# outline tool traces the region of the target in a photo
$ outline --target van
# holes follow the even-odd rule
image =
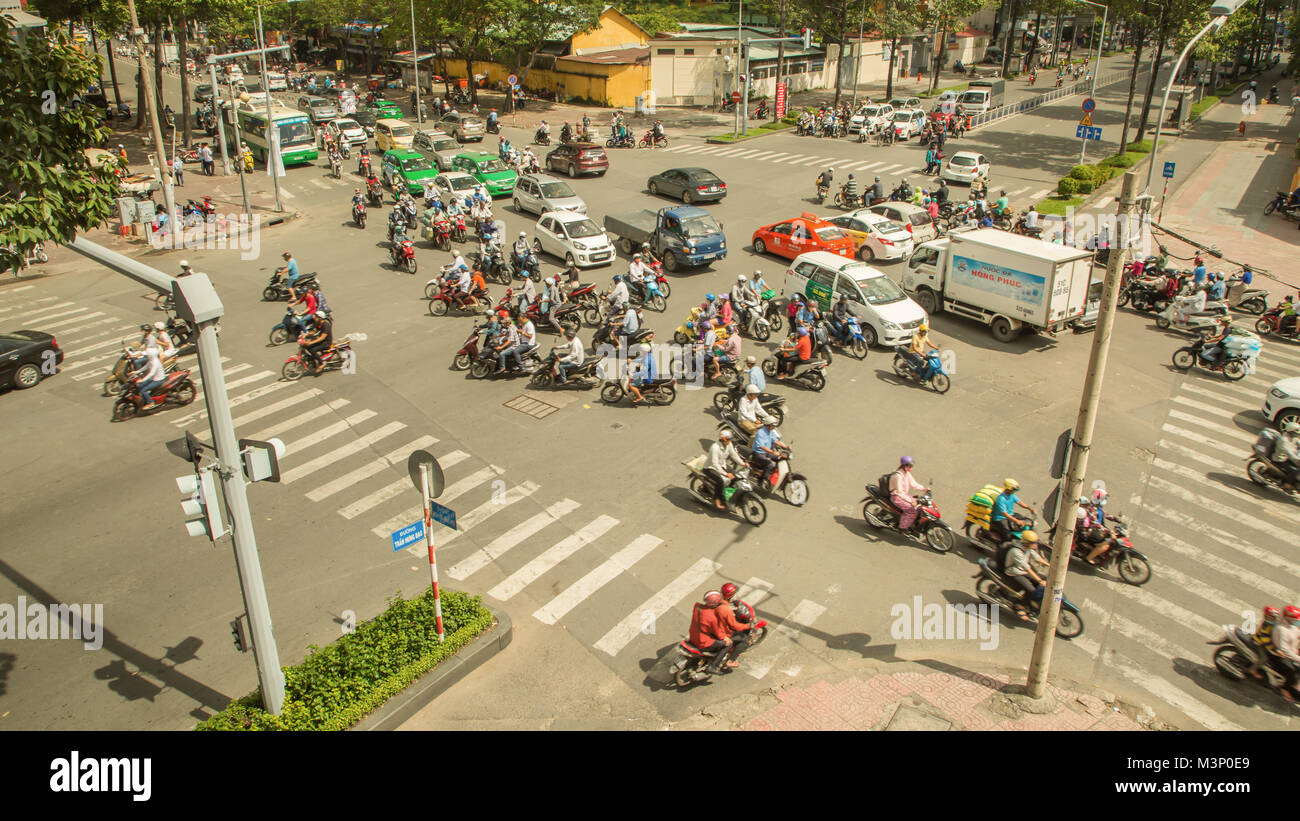
[[[987,112],[993,108],[991,91],[987,89],[976,89],[967,91],[961,94],[957,101],[967,114],[974,114]]]
[[[384,151],[401,148],[411,148],[415,129],[412,125],[397,119],[380,119],[375,122],[375,138],[377,151]]]
[[[850,312],[861,320],[863,337],[869,346],[878,345],[895,346],[909,343],[916,329],[926,318],[926,312],[903,292],[901,288],[881,271],[866,264],[823,251],[814,251],[796,257],[785,274],[781,295],[789,298],[797,293],[816,300],[823,313],[829,312],[842,293],[846,296]]]
[[[284,91],[288,90],[287,80],[284,74],[280,72],[268,71],[266,77],[266,86],[269,91]]]

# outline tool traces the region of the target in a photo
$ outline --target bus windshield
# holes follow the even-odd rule
[[[313,143],[312,129],[308,119],[303,119],[278,123],[279,138],[282,146],[309,144]]]

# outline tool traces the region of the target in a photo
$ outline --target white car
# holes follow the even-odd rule
[[[902,110],[895,110],[890,119],[899,139],[906,139],[921,134],[926,118],[924,112],[916,109],[906,109]]]
[[[288,91],[288,86],[287,81],[283,73],[278,72],[268,71],[266,79],[268,91]]]
[[[587,267],[612,263],[615,257],[615,249],[608,237],[600,227],[586,215],[568,211],[544,212],[536,223],[533,244],[534,250],[539,254],[546,252],[562,259],[568,264]]]
[[[947,160],[942,169],[940,175],[942,179],[958,182],[972,183],[977,175],[982,175],[987,179],[990,173],[991,167],[986,157],[980,153],[968,151],[959,151]]]
[[[555,211],[570,211],[582,214],[587,214],[587,205],[572,189],[567,183],[549,175],[533,174],[524,174],[518,178],[513,193],[513,205],[521,212],[528,211],[539,215]]]
[[[329,121],[325,128],[336,141],[346,142],[351,145],[364,145],[367,141],[367,135],[365,130],[359,123],[349,118],[339,118]]]
[[[891,260],[910,256],[914,246],[914,236],[901,224],[870,210],[862,209],[849,214],[830,217],[829,221],[842,229],[854,239],[857,254],[864,262],[879,259]]]
[[[922,101],[917,97],[909,97],[907,98],[898,98],[892,99],[888,102],[896,111],[900,110],[911,109],[921,110],[922,106]]]
[[[1266,394],[1262,408],[1262,412],[1266,419],[1279,427],[1283,421],[1290,420],[1300,422],[1300,377],[1292,377],[1280,380],[1274,383]]]
[[[433,186],[442,201],[447,202],[452,198],[462,198],[473,193],[478,181],[469,174],[462,172],[447,172],[438,174],[434,179]]]
[[[869,133],[876,131],[885,123],[889,121],[894,112],[893,107],[887,104],[869,104],[860,109],[859,113],[850,117],[849,133],[859,133],[865,127]]]
[[[891,347],[909,343],[916,329],[927,316],[924,310],[901,290],[898,285],[879,270],[860,262],[823,251],[803,253],[794,259],[785,273],[781,294],[787,297],[799,293],[816,300],[823,312],[829,312],[841,293],[847,297],[850,312],[862,320],[862,335],[869,346],[880,344]]]
[[[936,238],[937,232],[933,221],[925,208],[908,203],[896,202],[887,202],[871,206],[868,210],[900,224],[906,229],[910,230],[914,244],[924,243]]]

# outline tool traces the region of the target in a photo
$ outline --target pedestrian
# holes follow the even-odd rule
[[[1246,130],[1246,124],[1244,120],[1241,120],[1238,127],[1239,136],[1244,139]]]
[[[171,165],[175,185],[178,187],[183,187],[183,162],[179,153],[174,155]]]
[[[212,149],[205,141],[200,146],[199,154],[201,163],[202,173],[209,176],[214,176],[214,162]]]

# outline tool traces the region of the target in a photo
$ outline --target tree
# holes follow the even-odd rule
[[[588,31],[594,28],[604,7],[604,0],[505,0],[510,26],[498,26],[489,34],[489,47],[502,63],[518,73],[520,86],[524,84],[539,51],[548,41],[565,39],[574,33]],[[507,113],[513,111],[514,95],[507,95]]]
[[[886,2],[878,0],[870,5],[868,24],[877,34],[890,43],[890,54],[887,79],[886,99],[892,98],[899,39],[917,30],[922,24],[922,16],[921,5],[916,2]]]
[[[1006,33],[1001,70],[1001,76],[1006,77],[1009,72],[1012,56],[1018,44],[1016,40],[1016,24],[1020,10],[1020,0],[1011,0],[1008,27]]]
[[[0,88],[7,90],[0,97],[0,261],[17,272],[29,251],[41,242],[69,242],[75,233],[103,223],[114,213],[118,182],[110,169],[92,167],[83,149],[106,140],[109,132],[99,127],[96,111],[69,104],[96,79],[96,62],[71,44],[62,32],[51,33],[49,39],[29,38],[22,44],[12,37],[10,20],[0,17]]]
[[[965,19],[985,6],[985,0],[931,0],[924,5],[921,21],[923,27],[933,29],[934,59],[930,88],[932,92],[937,87],[938,77],[946,56],[947,35],[961,26]]]

